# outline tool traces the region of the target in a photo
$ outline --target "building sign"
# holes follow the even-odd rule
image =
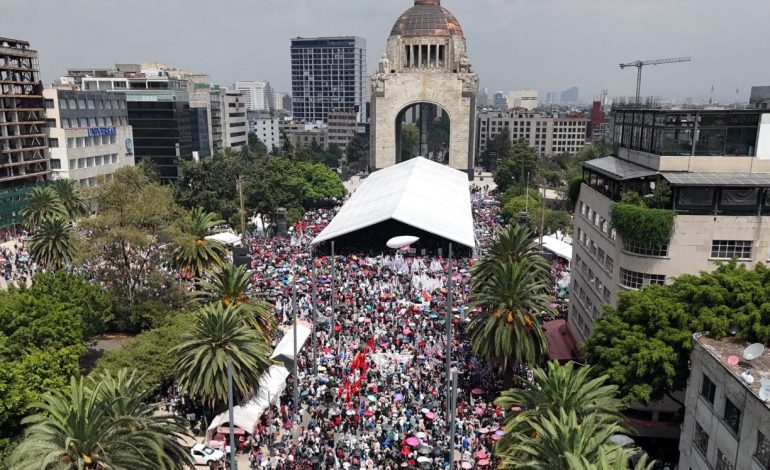
[[[88,136],[95,136],[112,135],[116,135],[116,127],[98,127],[96,128],[88,128]]]
[[[132,156],[133,154],[133,143],[132,139],[125,139],[126,156]]]

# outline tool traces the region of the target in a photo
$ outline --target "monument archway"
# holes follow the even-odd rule
[[[444,108],[434,103],[421,102],[411,104],[402,109],[397,115],[395,128],[396,150],[396,163],[400,163],[409,159],[419,156],[447,165],[449,161],[449,148],[451,132],[451,118]]]

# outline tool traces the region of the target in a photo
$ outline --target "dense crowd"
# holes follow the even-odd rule
[[[32,260],[26,244],[23,237],[19,236],[18,238],[12,237],[1,245],[0,243],[0,276],[3,279],[5,286],[13,283],[27,285],[36,269],[35,263]]]
[[[315,341],[308,340],[298,356],[300,412],[292,417],[294,384],[291,379],[279,404],[263,415],[252,438],[254,466],[288,469],[307,468],[342,469],[447,468],[450,436],[447,415],[446,350],[447,258],[418,256],[408,252],[394,253],[384,247],[382,254],[335,256],[334,282],[330,277],[332,260],[328,257],[312,257],[308,243],[330,222],[335,210],[311,211],[292,228],[290,237],[249,240],[255,292],[274,304],[278,320],[287,328],[293,320],[292,281],[297,285],[297,313],[301,320],[314,321],[311,281],[315,267],[318,285]],[[460,468],[481,468],[494,465],[493,447],[502,434],[501,425],[505,412],[492,404],[502,385],[497,379],[503,375],[472,357],[464,326],[470,319],[470,258],[452,260],[452,320],[454,332],[451,348],[452,365],[459,373],[456,417],[455,462]],[[477,237],[483,248],[500,224],[498,208],[481,189],[474,194],[474,215]],[[332,314],[332,293],[336,304]]]

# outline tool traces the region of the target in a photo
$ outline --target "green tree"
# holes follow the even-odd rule
[[[36,186],[27,195],[27,199],[20,212],[24,226],[30,231],[34,231],[41,225],[43,221],[56,217],[67,218],[67,211],[59,197],[52,187],[44,186]]]
[[[400,137],[401,149],[401,161],[406,161],[419,155],[420,149],[420,144],[419,140],[420,132],[416,125],[408,123],[404,123],[401,127]]]
[[[368,143],[363,140],[357,133],[350,141],[345,149],[345,153],[349,162],[352,163],[357,163],[361,161],[368,162]]]
[[[155,416],[156,407],[144,404],[148,397],[141,387],[139,375],[123,371],[115,377],[108,375],[89,381],[73,378],[65,390],[46,394],[35,407],[36,412],[23,420],[28,426],[21,442],[11,456],[11,467],[20,470],[95,470],[111,468],[130,468],[152,470],[193,469],[192,460],[180,441],[187,433],[179,420],[172,416]]]
[[[178,358],[176,364],[178,384],[190,394],[214,403],[227,403],[227,363],[228,355],[233,361],[233,387],[236,400],[241,400],[249,396],[259,384],[259,378],[270,366],[270,344],[257,331],[246,326],[248,314],[239,307],[227,307],[218,302],[202,308],[196,313],[192,330],[185,337],[185,341],[172,350],[172,355]]]
[[[502,160],[506,158],[510,155],[512,146],[510,133],[508,127],[503,127],[502,130],[488,141],[485,149],[480,156],[481,160],[481,164],[485,169],[490,170],[498,159]]]
[[[189,271],[194,277],[198,277],[210,269],[221,265],[226,254],[226,247],[219,241],[206,238],[215,227],[224,223],[214,212],[207,213],[200,207],[191,209],[188,220],[182,228],[182,234],[177,238],[176,245],[171,256],[172,265],[175,269]]]
[[[244,176],[245,180],[243,187],[245,201],[250,213],[258,213],[275,220],[279,208],[284,207],[289,211],[296,210],[302,212],[302,204],[305,181],[296,162],[284,157],[270,157],[247,169]]]
[[[148,157],[146,158],[142,158],[136,163],[135,167],[139,172],[139,174],[143,177],[142,184],[152,182],[157,182],[160,178],[160,174],[158,166],[152,158]]]
[[[431,123],[428,132],[428,143],[429,151],[436,153],[444,149],[448,149],[450,136],[450,125],[451,125],[449,117],[446,113],[442,113],[440,117]]]
[[[535,185],[539,180],[538,167],[539,169],[539,158],[534,149],[530,147],[528,141],[521,139],[514,144],[508,156],[504,157],[494,174],[494,180],[499,190],[503,192],[510,186],[515,184],[522,187],[526,186],[528,179],[531,185]]]
[[[248,134],[248,149],[251,153],[255,155],[262,156],[267,155],[268,151],[266,146],[258,137],[253,131]]]
[[[30,240],[30,251],[35,261],[49,271],[59,270],[70,264],[76,255],[76,236],[71,223],[58,215],[41,221]]]
[[[69,220],[75,221],[79,217],[85,214],[88,209],[86,202],[81,192],[79,184],[72,179],[56,179],[52,184],[52,187],[66,211]]]
[[[344,198],[347,193],[347,191],[340,179],[338,174],[322,164],[317,164],[299,163],[298,168],[304,181],[303,190],[303,205],[307,208],[317,207],[319,203],[326,202],[332,200],[340,200]]]
[[[179,161],[179,175],[176,183],[172,186],[176,202],[188,210],[199,206],[206,212],[213,212],[221,215],[224,220],[229,220],[234,214],[238,214],[239,203],[236,181],[238,177],[244,174],[246,167],[257,163],[248,164],[241,158],[234,156],[227,157],[222,154],[218,154],[210,158],[204,159],[198,162],[190,161]]]
[[[714,272],[682,276],[665,286],[652,285],[641,290],[620,293],[616,309],[605,305],[603,316],[593,324],[593,334],[586,343],[587,359],[602,373],[608,375],[628,399],[646,403],[668,396],[673,392],[685,389],[689,372],[689,363],[693,333],[708,332],[710,336],[719,339],[725,337],[733,326],[738,329],[737,337],[750,342],[770,343],[770,311],[767,300],[770,296],[770,270],[762,263],[752,270],[733,262],[720,265]]]

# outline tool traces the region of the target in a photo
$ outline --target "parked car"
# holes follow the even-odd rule
[[[218,462],[223,459],[225,455],[222,451],[211,448],[199,443],[194,445],[190,450],[191,455],[196,465],[206,465],[211,469],[215,468]]]

